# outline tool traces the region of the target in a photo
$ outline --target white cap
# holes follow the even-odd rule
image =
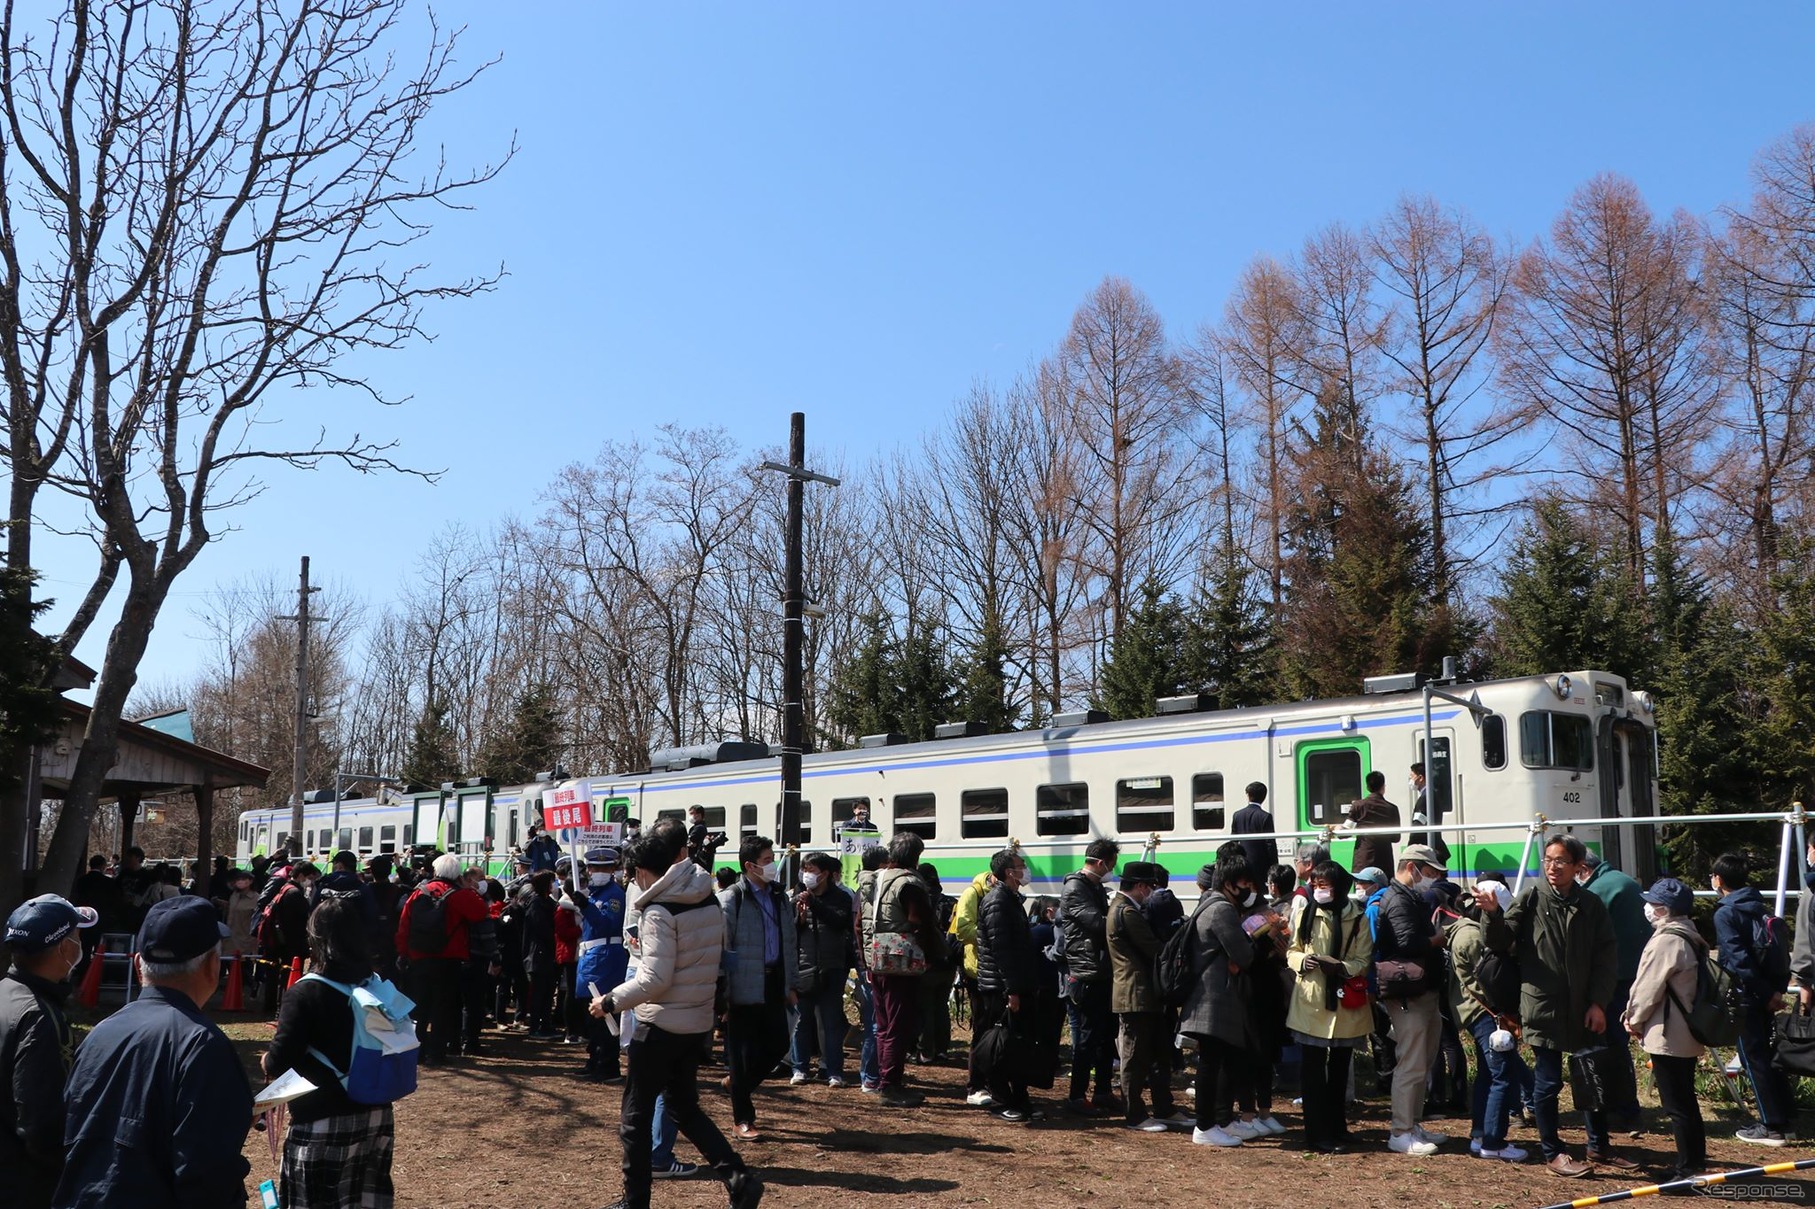
[[[1483,880],[1475,885],[1475,896],[1479,898],[1490,895],[1495,898],[1500,909],[1504,910],[1511,905],[1513,898],[1511,889],[1503,882]]]

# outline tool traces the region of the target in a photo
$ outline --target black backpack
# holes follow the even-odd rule
[[[1753,952],[1760,973],[1774,989],[1787,985],[1791,971],[1791,935],[1789,923],[1782,916],[1764,916],[1753,924]]]
[[[413,954],[440,956],[449,939],[445,899],[454,892],[452,887],[435,896],[426,885],[414,895],[409,906],[409,921],[407,933],[408,948]]]
[[[1521,973],[1516,959],[1512,953],[1500,953],[1485,949],[1476,961],[1473,973],[1475,981],[1481,989],[1484,1005],[1497,1015],[1518,1018],[1522,983]]]
[[[1168,938],[1155,961],[1155,984],[1163,1006],[1168,1009],[1178,1010],[1183,1008],[1198,980],[1194,940],[1196,920],[1210,902],[1210,892],[1206,890],[1187,921]]]

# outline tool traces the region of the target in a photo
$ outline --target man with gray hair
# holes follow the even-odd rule
[[[242,1209],[249,1166],[241,1151],[252,1123],[253,1096],[245,1071],[230,1042],[201,1010],[218,985],[221,966],[220,943],[228,934],[208,899],[183,895],[157,903],[148,912],[135,943],[143,989],[138,998],[94,1028],[78,1052],[67,1089],[66,1160],[53,1202],[57,1209],[91,1209],[124,1204],[143,1209]]]
[[[1308,886],[1311,872],[1317,865],[1330,859],[1330,847],[1326,844],[1314,842],[1300,842],[1295,850],[1294,861],[1299,886]]]

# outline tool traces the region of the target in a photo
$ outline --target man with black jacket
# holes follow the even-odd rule
[[[1247,804],[1233,816],[1230,825],[1231,835],[1264,835],[1275,831],[1275,820],[1264,804],[1268,795],[1266,784],[1254,781],[1246,786]],[[1241,840],[1247,863],[1257,879],[1264,879],[1267,873],[1278,861],[1278,848],[1276,840],[1270,838],[1258,840]]]
[[[1031,1017],[1037,993],[1037,960],[1031,930],[1020,891],[1029,879],[1025,860],[1016,849],[1003,849],[992,857],[990,869],[998,883],[981,901],[978,922],[978,983],[983,1015],[973,1023],[980,1031],[1007,1020],[1012,1022],[1009,1054],[985,1071],[987,1089],[994,1103],[993,1112],[1008,1122],[1026,1122],[1042,1119],[1044,1115],[1031,1107],[1024,1066],[1028,1056],[1020,1048],[1038,1034]]]
[[[7,920],[5,940],[15,956],[13,969],[0,983],[0,1172],[6,1173],[10,1204],[19,1209],[48,1209],[63,1165],[64,1091],[73,1053],[71,1030],[63,1009],[71,973],[84,956],[80,930],[94,928],[99,916],[92,908],[75,906],[60,897],[46,894],[20,905]]]
[[[1388,886],[1380,906],[1376,951],[1380,1002],[1390,1017],[1396,1053],[1391,1094],[1391,1131],[1388,1148],[1395,1153],[1417,1156],[1432,1154],[1448,1137],[1423,1130],[1420,1124],[1425,1102],[1426,1080],[1442,1036],[1438,999],[1443,983],[1442,951],[1448,938],[1434,923],[1432,909],[1423,896],[1443,878],[1444,870],[1434,850],[1424,845],[1409,845],[1400,854],[1394,882]]]
[[[1781,1008],[1787,981],[1782,965],[1775,972],[1765,968],[1757,941],[1770,914],[1763,896],[1750,885],[1749,864],[1743,855],[1728,853],[1717,858],[1712,867],[1711,886],[1720,897],[1713,919],[1721,964],[1735,977],[1743,1000],[1738,1052],[1755,1089],[1760,1121],[1737,1131],[1739,1140],[1777,1148],[1793,1137],[1794,1097],[1786,1075],[1775,1065],[1772,1044],[1774,1014]]]
[[[1094,1117],[1120,1108],[1112,1092],[1112,1066],[1115,1043],[1115,1019],[1111,1006],[1111,971],[1106,940],[1108,897],[1105,882],[1114,871],[1120,848],[1113,840],[1097,839],[1088,844],[1082,869],[1068,876],[1062,885],[1060,906],[1073,1046],[1073,1064],[1067,1108],[1075,1114]]]
[[[839,882],[840,861],[825,852],[814,852],[803,859],[801,877],[804,888],[794,895],[798,956],[798,1015],[791,1048],[792,1085],[799,1086],[811,1081],[810,1052],[816,1041],[822,1073],[831,1088],[845,1087],[844,1050],[849,1024],[844,1012],[844,990],[849,973],[857,964],[854,922],[855,902]]]

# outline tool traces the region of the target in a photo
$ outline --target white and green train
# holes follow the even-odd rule
[[[1166,702],[1155,717],[1109,723],[1088,714],[1060,715],[1042,729],[981,735],[953,726],[952,737],[910,743],[879,736],[856,749],[807,755],[802,762],[801,850],[830,847],[835,827],[865,801],[879,830],[912,829],[945,881],[970,878],[1012,840],[1026,853],[1037,890],[1049,891],[1081,862],[1084,846],[1098,836],[1120,840],[1126,856],[1149,845],[1190,898],[1192,874],[1226,841],[1249,782],[1263,783],[1280,833],[1340,826],[1371,771],[1381,770],[1411,832],[1410,765],[1427,766],[1430,824],[1448,843],[1455,875],[1536,865],[1525,844],[1534,819],[1639,819],[1656,814],[1656,731],[1652,699],[1609,672],[1579,671],[1474,683],[1424,682],[1409,676],[1375,678],[1361,696],[1222,711],[1195,711],[1195,701]],[[406,848],[418,839],[489,861],[495,869],[539,812],[547,782],[500,789],[473,782],[385,801],[342,801],[337,829],[331,799],[306,806],[304,850],[321,855],[346,847],[362,854]],[[589,777],[597,816],[656,818],[704,806],[708,825],[731,835],[779,835],[780,760],[759,744],[725,743],[655,754],[649,771]],[[1579,837],[1643,882],[1656,874],[1654,827],[1605,823],[1574,827]],[[291,811],[280,807],[241,815],[239,855],[275,850],[288,835]],[[1337,833],[1336,857],[1346,864],[1352,844]]]

